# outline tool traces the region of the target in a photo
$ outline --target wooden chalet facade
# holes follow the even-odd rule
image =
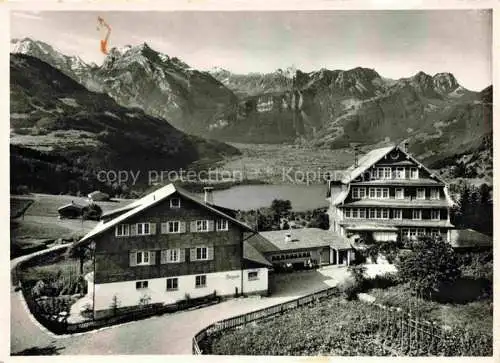
[[[343,236],[356,238],[362,241],[394,241],[398,238],[411,239],[426,235],[440,235],[446,241],[450,241],[450,229],[454,228],[450,221],[450,208],[453,204],[448,192],[446,183],[407,152],[406,143],[404,146],[396,145],[373,150],[362,157],[352,166],[346,170],[346,174],[342,181],[340,193],[330,195],[330,207],[328,212],[330,219],[330,229]]]
[[[94,248],[94,275],[88,291],[93,300],[94,317],[108,314],[114,301],[118,301],[119,308],[130,307],[146,303],[174,304],[181,300],[206,296],[215,293],[219,296],[242,294],[268,294],[268,267],[272,265],[253,248],[248,254],[244,245],[244,233],[256,233],[251,228],[173,185],[169,184],[124,208],[106,214],[105,219],[83,238],[77,244],[92,244]]]

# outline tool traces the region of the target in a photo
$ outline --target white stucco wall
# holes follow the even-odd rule
[[[195,288],[195,275],[173,276],[178,278],[178,290],[174,291],[166,291],[166,278],[147,279],[148,283],[148,288],[140,289],[136,289],[136,281],[130,281],[100,284],[95,284],[95,310],[102,310],[109,309],[112,302],[113,296],[117,296],[119,303],[119,307],[133,306],[138,305],[141,297],[145,295],[151,297],[150,303],[156,303],[173,304],[180,300],[184,300],[187,294],[192,298],[202,297],[211,294],[215,291],[218,296],[229,295],[234,295],[237,287],[239,293],[241,293],[241,270],[229,271],[206,274],[206,287],[200,288]],[[249,293],[268,290],[268,268],[253,269],[243,270],[243,293]],[[258,280],[248,281],[248,272],[258,271]]]

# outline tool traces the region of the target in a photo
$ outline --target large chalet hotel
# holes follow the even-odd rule
[[[450,230],[454,227],[450,222],[450,208],[453,204],[448,192],[446,183],[438,176],[424,166],[407,151],[407,142],[403,144],[375,149],[360,158],[349,168],[341,182],[341,191],[337,194],[330,192],[330,206],[329,213],[331,230],[344,236],[358,239],[365,242],[388,241],[395,241],[398,237],[412,239],[425,235],[440,236],[445,240],[450,241]]]

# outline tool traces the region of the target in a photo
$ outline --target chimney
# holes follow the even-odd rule
[[[204,202],[207,203],[213,204],[213,187],[204,187]]]
[[[290,232],[287,232],[285,235],[285,242],[287,243],[292,242],[292,237]]]
[[[403,151],[407,153],[408,153],[409,144],[407,140],[405,140],[403,144]]]

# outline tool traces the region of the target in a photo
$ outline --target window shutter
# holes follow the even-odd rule
[[[167,232],[167,222],[163,222],[162,224],[161,222],[161,234],[166,234]]]
[[[151,235],[157,234],[156,233],[156,223],[149,223],[149,231]]]
[[[186,252],[184,248],[181,248],[179,254],[179,262],[185,262],[186,258],[186,253],[184,252]]]
[[[136,266],[137,264],[136,255],[136,251],[130,251],[129,254],[129,258],[130,266]]]
[[[191,221],[190,224],[190,232],[195,232],[197,231],[196,226],[196,221]]]
[[[130,227],[130,235],[133,236],[137,235],[137,224],[131,224]]]
[[[186,231],[186,223],[184,221],[180,221],[179,224],[179,232],[181,233],[185,233]]]
[[[208,223],[208,230],[210,231],[214,231],[215,227],[214,229],[215,225],[214,220],[209,220]]]
[[[160,264],[166,264],[167,262],[167,250],[161,250],[160,255]]]
[[[196,258],[196,248],[191,248],[190,251],[190,261],[194,261],[198,260]]]
[[[156,263],[156,251],[149,251],[149,265],[155,265]]]
[[[207,256],[208,260],[213,260],[214,258],[214,247],[208,247],[207,250]]]

